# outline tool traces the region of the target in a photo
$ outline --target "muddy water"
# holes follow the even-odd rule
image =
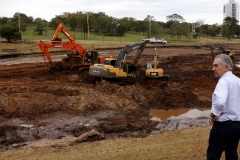
[[[23,56],[11,58],[4,58],[0,59],[0,66],[3,65],[11,65],[15,64],[30,63],[45,62],[44,58],[39,54],[40,55],[30,56]],[[63,57],[66,57],[66,55],[64,54],[60,55],[52,55],[51,57],[53,62],[54,61],[61,61]]]
[[[60,139],[63,137],[77,137],[81,135],[90,130],[95,130],[110,136],[109,132],[112,128],[116,128],[116,132],[111,132],[110,134],[124,133],[133,135],[135,133],[139,131],[139,129],[133,130],[132,127],[128,128],[122,124],[120,124],[113,126],[109,120],[109,118],[119,116],[119,113],[115,111],[100,111],[96,113],[91,115],[75,115],[75,116],[64,113],[58,113],[54,115],[48,116],[33,120],[16,118],[5,118],[0,115],[0,150],[13,149],[32,144],[42,139],[53,139],[55,140]],[[152,110],[151,113],[152,117],[151,120],[157,122],[155,127],[151,128],[151,133],[158,133],[163,131],[180,129],[187,128],[195,126],[204,126],[209,125],[208,119],[211,110],[203,110],[193,109],[191,110],[183,109],[181,110]],[[139,124],[138,120],[132,123]],[[106,128],[107,125],[110,128]]]
[[[158,133],[164,131],[172,130],[181,129],[187,128],[195,126],[205,126],[209,125],[209,120],[210,110],[208,109],[194,109],[188,110],[190,109],[169,110],[159,110],[153,109],[151,112],[153,122],[154,121],[159,121],[158,125],[156,126],[156,130],[152,131],[156,133]]]
[[[208,109],[186,109],[170,110],[162,110],[152,109],[152,115],[153,119],[154,117],[158,119],[159,120],[170,120],[174,119],[191,118],[204,118],[204,117],[208,118],[210,114],[210,110]]]
[[[99,112],[95,114],[90,116],[78,115],[75,116],[64,113],[58,113],[54,115],[50,116],[43,117],[38,120],[32,120],[16,118],[5,118],[0,115],[0,150],[12,149],[26,145],[43,138],[53,139],[57,139],[68,136],[77,137],[85,132],[94,129],[100,122],[96,119],[103,119],[110,116],[114,116],[114,112]]]

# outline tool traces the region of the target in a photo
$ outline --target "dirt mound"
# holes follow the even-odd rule
[[[111,109],[116,110],[137,110],[140,106],[146,108],[156,108],[160,109],[181,108],[202,107],[206,104],[200,102],[192,92],[191,88],[185,85],[170,82],[168,83],[159,81],[158,84],[154,81],[150,88],[137,83],[137,84],[125,86],[121,86],[104,81],[102,81],[96,85],[86,84],[83,86],[66,86],[54,85],[26,86],[16,87],[18,86],[11,86],[4,88],[0,94],[0,100],[1,98],[0,107],[1,115],[8,117],[26,117],[31,118],[45,114],[51,114],[58,111],[61,111],[69,113],[78,113],[86,111],[101,110]],[[150,87],[151,81],[148,84]]]
[[[99,84],[97,84],[97,88],[96,89],[100,91],[109,96],[109,95],[113,96],[116,94],[119,99],[125,99],[124,103],[125,102],[127,102],[133,106],[140,106],[146,108],[169,109],[176,108],[174,109],[180,108],[203,107],[208,105],[198,100],[197,96],[193,93],[191,88],[189,86],[172,82],[166,82],[158,80],[154,81],[150,80],[147,84],[143,85],[141,83],[137,83],[137,84],[124,87],[108,83],[109,82],[103,81]],[[138,108],[139,107],[134,107],[130,109]]]
[[[217,79],[215,80],[211,79],[208,77],[204,75],[200,77],[199,77],[193,81],[190,82],[189,85],[192,89],[197,90],[197,89],[206,90],[213,91],[215,87],[217,82],[216,83]]]

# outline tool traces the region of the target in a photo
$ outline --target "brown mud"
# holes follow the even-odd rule
[[[170,75],[170,80],[166,82],[159,80],[142,80],[132,85],[122,86],[104,81],[95,84],[91,81],[86,79],[76,71],[72,70],[67,67],[53,71],[48,68],[44,62],[38,62],[34,63],[34,59],[30,62],[26,62],[9,65],[0,65],[0,149],[2,150],[15,148],[25,146],[33,146],[42,139],[49,139],[49,144],[53,144],[51,140],[59,140],[68,137],[80,137],[82,141],[92,141],[119,136],[124,137],[132,136],[137,137],[152,133],[174,129],[178,129],[201,125],[208,125],[208,118],[183,119],[175,120],[158,121],[152,119],[151,110],[156,109],[163,110],[187,108],[192,109],[210,108],[211,104],[211,95],[217,82],[212,72],[212,58],[210,50],[206,48],[197,49],[189,48],[167,48],[158,50],[159,67],[163,68],[165,74]],[[153,60],[154,48],[146,48],[144,51],[139,63],[142,63]],[[234,65],[239,63],[240,57],[238,51],[238,45],[232,45],[231,47],[236,50],[236,57],[233,59]],[[232,72],[240,77],[240,69],[235,65]],[[116,56],[119,51],[113,50],[107,50],[111,55]],[[10,60],[14,61],[15,57]]]

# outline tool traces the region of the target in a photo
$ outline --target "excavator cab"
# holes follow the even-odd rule
[[[77,50],[73,50],[71,51],[72,55],[73,56],[79,56],[79,54]]]
[[[229,50],[227,50],[226,49],[225,54],[229,56],[233,59],[235,54],[235,53]]]
[[[89,52],[85,54],[84,61],[88,63],[94,63],[98,58],[98,52],[96,51],[89,51]]]
[[[108,65],[114,66],[115,62],[116,62],[116,58],[105,58],[103,64]]]
[[[154,67],[153,63],[147,63],[146,66],[147,70],[148,69],[154,68]]]

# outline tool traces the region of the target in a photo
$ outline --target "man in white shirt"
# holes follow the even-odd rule
[[[210,134],[209,139],[209,143],[207,151],[207,160],[220,160],[223,151],[225,151],[226,160],[238,160],[238,156],[237,151],[240,135],[240,79],[232,73],[232,68],[233,66],[231,58],[227,55],[223,54],[218,54],[215,58],[213,62],[213,69],[215,77],[219,78],[219,80],[212,96],[212,105],[211,110],[210,121],[213,125]]]

